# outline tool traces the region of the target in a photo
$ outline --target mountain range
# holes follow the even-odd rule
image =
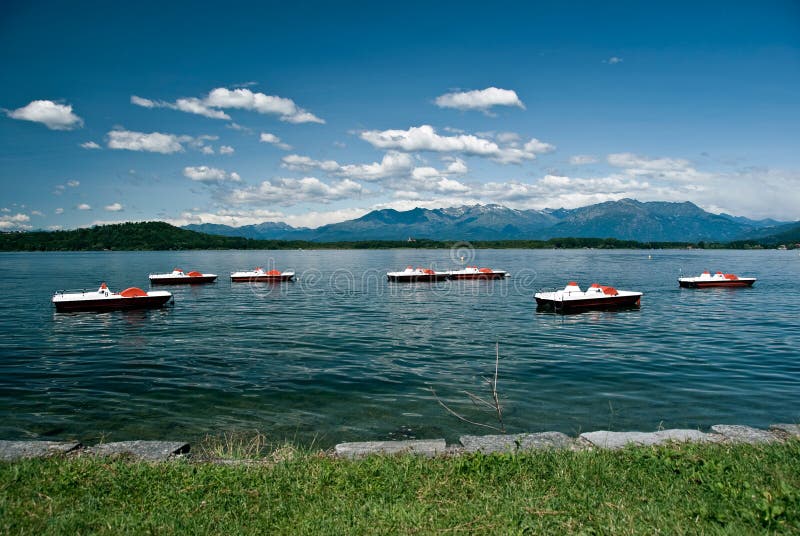
[[[588,238],[611,238],[644,242],[695,242],[702,241],[725,242],[773,235],[791,228],[794,224],[770,219],[756,220],[724,214],[712,214],[689,202],[641,202],[630,198],[573,209],[518,210],[495,204],[433,209],[416,208],[408,211],[399,211],[391,209],[376,210],[356,219],[322,226],[314,229],[293,227],[287,224],[268,222],[238,227],[215,224],[191,224],[183,228],[210,234],[258,239],[303,240],[322,242],[346,241],[427,239],[440,240],[503,240],[544,239],[565,237]]]

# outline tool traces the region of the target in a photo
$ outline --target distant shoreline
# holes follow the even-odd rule
[[[456,249],[460,248],[483,249],[635,249],[639,250],[664,249],[729,249],[733,250],[786,248],[793,249],[799,244],[791,243],[780,245],[765,241],[752,240],[727,242],[667,242],[622,240],[611,238],[585,238],[571,237],[523,240],[439,240],[425,239],[322,242],[291,240],[263,240],[207,234],[183,229],[161,222],[145,222],[108,225],[65,231],[0,232],[0,252],[64,251],[160,251],[213,250],[323,250]]]

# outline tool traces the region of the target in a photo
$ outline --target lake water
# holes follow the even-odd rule
[[[483,379],[494,372],[495,343],[500,343],[499,388],[508,432],[562,431],[569,434],[599,429],[652,431],[660,427],[706,428],[719,422],[766,426],[774,422],[800,422],[800,322],[797,310],[800,258],[794,251],[463,250],[101,252],[0,254],[0,439],[10,439],[196,439],[225,431],[262,431],[275,440],[286,439],[325,446],[341,441],[444,437],[453,442],[462,433],[493,433],[449,416],[428,390],[433,387],[441,400],[471,420],[496,424],[492,414],[474,406],[464,392],[488,395]],[[114,291],[133,285],[148,288],[147,273],[171,271],[174,266],[221,274],[215,285],[171,288],[175,304],[159,310],[103,313],[55,313],[49,299],[55,289],[95,288],[105,280]],[[537,312],[532,293],[543,287],[559,287],[574,279],[584,287],[594,282],[645,292],[640,310],[562,315]],[[510,280],[421,284],[387,284],[384,273],[410,265],[454,269],[463,255],[466,262],[510,271]],[[706,268],[760,278],[752,289],[678,289],[678,274],[697,275]],[[259,266],[296,270],[300,281],[286,284],[231,284],[228,272]]]

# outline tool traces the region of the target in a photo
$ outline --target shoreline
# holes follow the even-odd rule
[[[600,430],[582,433],[576,437],[553,431],[530,433],[480,435],[460,435],[458,443],[447,444],[445,439],[380,440],[338,443],[331,449],[318,451],[322,455],[335,458],[359,459],[375,455],[417,455],[425,457],[456,456],[467,454],[519,454],[545,450],[579,451],[584,450],[616,450],[628,447],[644,447],[678,444],[758,444],[781,443],[792,440],[800,440],[800,424],[779,423],[763,429],[742,425],[713,424],[708,432],[691,429],[668,429],[651,432]],[[168,440],[135,440],[85,445],[80,441],[0,440],[0,461],[6,462],[32,458],[97,456],[124,456],[143,461],[168,461],[186,457],[203,461],[228,461],[257,458],[268,446],[262,435],[256,434],[251,440],[236,439],[236,444],[216,445],[218,452],[228,452],[230,456],[207,456],[215,447],[205,447],[205,452],[196,457],[189,442]],[[296,450],[296,446],[284,442],[279,444],[278,449],[289,447]]]

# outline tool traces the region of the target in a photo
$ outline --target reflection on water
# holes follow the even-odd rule
[[[171,437],[193,439],[227,430],[261,430],[273,437],[329,444],[336,441],[401,437],[445,437],[452,441],[461,433],[484,433],[446,414],[427,390],[431,385],[444,402],[465,415],[484,420],[462,391],[482,392],[483,378],[493,372],[495,342],[500,342],[500,391],[510,431],[560,430],[569,433],[599,428],[652,430],[659,426],[705,427],[718,423],[767,424],[800,421],[800,335],[793,294],[785,292],[785,281],[797,279],[800,263],[790,252],[483,250],[463,249],[470,262],[510,271],[510,280],[388,284],[384,272],[411,264],[449,270],[460,257],[447,250],[338,251],[115,252],[23,254],[1,254],[0,355],[0,438],[79,438],[87,441],[103,433],[108,440]],[[147,274],[175,265],[223,274],[254,265],[295,269],[298,281],[287,283],[231,283],[224,274],[212,285],[173,287],[174,304],[159,310],[55,314],[49,302],[51,289],[90,286],[103,279],[114,288],[148,285]],[[561,315],[537,310],[532,295],[542,287],[561,287],[569,279],[586,286],[596,281],[646,293],[639,309]],[[760,277],[753,289],[678,289],[678,273],[698,273],[705,269],[720,269]]]

